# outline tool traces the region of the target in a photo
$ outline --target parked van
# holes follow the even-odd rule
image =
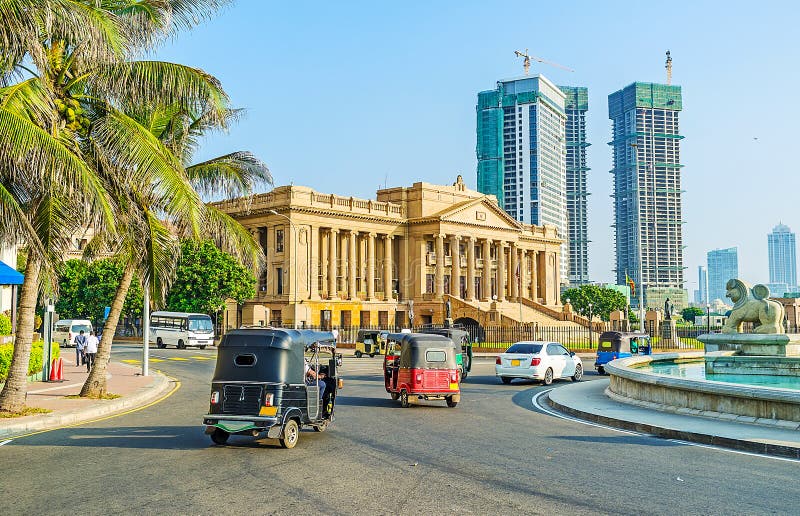
[[[198,347],[203,350],[207,345],[212,345],[214,341],[214,329],[210,316],[204,314],[179,312],[158,311],[151,313],[150,324],[150,340],[156,343],[158,348],[164,348],[168,345],[183,349],[187,347]]]
[[[75,343],[74,339],[82,329],[84,331],[84,335],[88,336],[93,329],[91,321],[83,319],[61,319],[55,323],[52,336],[52,341],[58,343],[63,346],[75,347]]]

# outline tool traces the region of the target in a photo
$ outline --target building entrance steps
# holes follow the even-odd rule
[[[549,390],[547,402],[553,409],[574,417],[618,428],[651,434],[659,437],[694,442],[755,453],[800,459],[800,430],[788,428],[658,411],[612,400],[604,394],[610,379],[586,381]]]
[[[486,315],[495,309],[499,315],[510,320],[514,323],[520,323],[520,313],[522,317],[521,321],[525,324],[531,324],[535,323],[541,326],[552,327],[583,327],[575,322],[561,320],[525,304],[520,307],[520,303],[510,300],[501,302],[487,301],[468,301],[450,296],[445,296],[452,301],[455,319],[462,317],[469,317],[481,322],[487,319]],[[502,324],[499,320],[493,324]],[[470,313],[471,309],[475,312]]]

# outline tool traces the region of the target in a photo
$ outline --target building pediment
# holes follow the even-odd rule
[[[467,201],[457,204],[439,213],[437,217],[440,221],[482,226],[512,230],[517,231],[523,230],[523,226],[511,217],[496,204],[485,196],[480,198]]]

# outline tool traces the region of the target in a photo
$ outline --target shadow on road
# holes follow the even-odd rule
[[[597,436],[577,435],[575,436],[552,436],[552,438],[561,440],[590,443],[607,444],[617,444],[624,445],[637,444],[649,446],[664,447],[684,446],[684,444],[678,443],[652,436],[638,436],[630,435],[608,436]]]
[[[336,398],[336,406],[360,406],[367,407],[398,408],[400,407],[399,402],[391,400],[388,393],[383,397],[346,396],[339,394]]]

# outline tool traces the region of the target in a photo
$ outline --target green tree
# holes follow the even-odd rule
[[[255,296],[255,279],[251,270],[243,266],[229,254],[222,251],[209,241],[196,242],[184,241],[181,245],[181,258],[178,264],[175,281],[170,288],[165,305],[171,310],[211,314],[224,309],[226,299],[234,299],[240,303]]]
[[[701,316],[705,314],[704,310],[698,307],[686,307],[681,312],[683,319],[689,322],[694,323],[696,317]]]
[[[561,299],[564,304],[568,298],[576,311],[584,316],[588,316],[589,312],[589,303],[592,303],[592,314],[598,316],[604,321],[608,321],[610,312],[617,310],[624,310],[626,306],[626,300],[624,295],[620,292],[613,289],[591,285],[582,285],[576,288],[572,288],[565,290],[562,294]]]
[[[85,302],[86,299],[85,284],[86,275],[89,267],[89,263],[83,260],[72,259],[67,261],[59,268],[58,293],[58,299],[55,305],[55,310],[61,318],[81,318],[88,317],[88,313]]]
[[[83,283],[83,297],[87,312],[91,320],[99,324],[104,320],[105,308],[111,306],[124,272],[124,266],[120,261],[113,259],[103,259],[92,262],[88,268]],[[133,281],[125,299],[121,314],[128,317],[140,317],[143,309],[143,291],[138,281]]]

